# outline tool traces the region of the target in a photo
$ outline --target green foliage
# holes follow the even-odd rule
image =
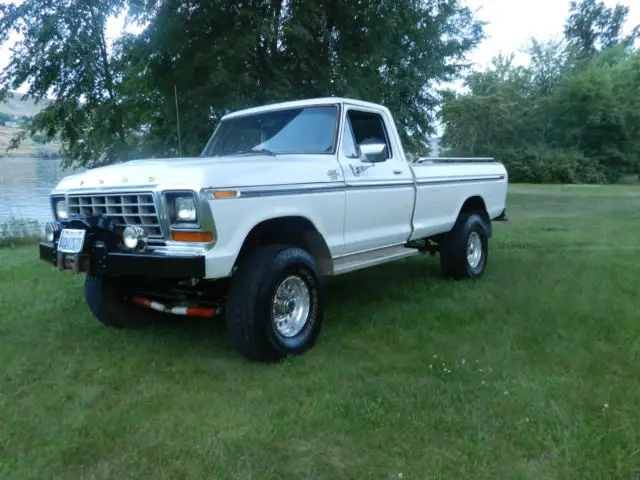
[[[620,45],[629,49],[640,36],[640,28],[636,27],[630,35],[624,35],[623,31],[629,12],[629,7],[619,4],[609,9],[603,1],[589,0],[576,1],[572,0],[570,6],[570,15],[565,25],[564,33],[574,55],[580,59],[588,58],[600,51]]]
[[[29,220],[10,218],[8,219],[0,220],[0,247],[14,247],[18,245],[32,244],[42,240],[43,236],[44,226],[34,220]]]
[[[43,132],[50,138],[59,133],[68,164],[93,165],[139,156],[178,155],[175,97],[177,88],[184,155],[198,155],[219,118],[229,110],[288,99],[316,96],[347,96],[381,102],[390,108],[398,120],[399,131],[410,152],[425,153],[434,122],[433,113],[438,102],[433,85],[450,80],[464,68],[464,56],[482,37],[482,25],[459,0],[414,0],[345,2],[337,0],[164,0],[63,0],[32,0],[18,6],[2,6],[0,12],[0,42],[6,39],[9,31],[16,30],[26,35],[0,80],[5,92],[30,80],[30,96],[41,99],[50,89],[56,100],[31,122],[29,133]],[[108,16],[129,8],[129,16],[149,23],[139,37],[123,36],[108,51],[103,30]]]
[[[590,0],[572,6],[572,14],[568,21],[566,42],[555,41],[543,42],[532,40],[528,50],[532,62],[526,67],[513,65],[512,57],[498,56],[487,71],[471,73],[466,79],[467,93],[459,94],[448,92],[441,113],[445,128],[443,145],[457,155],[495,156],[507,164],[513,181],[539,182],[588,183],[616,182],[621,176],[638,173],[640,169],[640,53],[631,47],[632,37],[620,37],[627,10],[621,7],[609,9]],[[579,58],[576,54],[579,37],[583,40]]]
[[[607,183],[606,171],[598,163],[594,162],[579,151],[556,149],[550,149],[542,147],[530,147],[519,149],[508,149],[499,152],[498,157],[504,162],[509,174],[509,182],[522,183],[533,183],[598,184]]]
[[[79,1],[75,0],[32,0],[16,5],[0,5],[0,42],[5,41],[11,32],[18,32],[22,38],[17,42],[9,63],[0,76],[0,101],[26,82],[30,85],[25,98],[41,102],[51,95],[56,98],[26,124],[27,129],[14,139],[13,146],[17,147],[20,141],[30,135],[42,132],[49,141],[59,136],[62,142],[62,153],[69,163],[93,164],[108,163],[122,157],[126,135],[122,109],[117,93],[118,72],[114,70],[109,53],[105,32],[107,19],[124,8],[124,0]]]
[[[393,111],[399,123],[400,133],[411,149],[424,150],[423,138],[432,131],[432,112],[438,101],[429,87],[435,82],[449,79],[461,69],[462,56],[479,41],[482,26],[473,20],[469,10],[460,6],[457,0],[377,2],[369,0],[357,3],[325,0],[319,2],[270,0],[259,2],[192,2],[188,9],[182,2],[170,1],[159,4],[150,25],[141,37],[132,41],[127,51],[127,62],[133,66],[126,76],[125,87],[132,92],[144,91],[144,96],[134,98],[131,110],[148,122],[149,135],[140,137],[140,149],[149,152],[175,153],[176,131],[174,120],[174,85],[178,90],[181,121],[189,126],[183,139],[185,153],[199,154],[216,121],[228,110],[288,99],[321,96],[347,96],[382,102]]]

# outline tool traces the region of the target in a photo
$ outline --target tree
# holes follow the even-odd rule
[[[441,117],[445,126],[445,130],[442,140],[443,146],[452,148],[455,154],[478,156],[494,155],[497,149],[509,147],[517,148],[528,142],[538,142],[535,113],[534,90],[534,76],[530,69],[512,64],[514,57],[500,55],[493,59],[491,67],[483,72],[474,72],[467,77],[465,84],[470,92],[463,94],[449,93],[441,111]]]
[[[612,8],[608,8],[603,1],[591,0],[582,0],[578,2],[573,0],[570,5],[570,15],[565,24],[564,31],[565,37],[569,43],[577,59],[589,58],[598,52],[619,45],[625,48],[631,48],[640,36],[640,26],[636,26],[630,35],[624,35],[624,26],[627,20],[629,12],[629,7],[619,4]]]
[[[552,69],[563,74],[546,75],[548,64],[539,70],[535,61],[527,68],[515,66],[506,57],[497,57],[489,70],[471,74],[467,79],[468,93],[448,95],[442,109],[442,117],[445,128],[442,143],[455,155],[494,156],[506,163],[513,181],[551,182],[615,182],[623,175],[639,172],[640,166],[640,81],[640,51],[621,57],[612,51],[616,46],[595,56],[579,68]],[[618,62],[610,63],[611,58],[618,58]]]
[[[614,81],[610,67],[592,67],[571,72],[564,77],[552,95],[551,103],[553,107],[553,144],[559,147],[574,148],[605,167],[609,180],[614,181],[627,169],[629,160],[624,153],[623,143],[626,133],[622,115],[623,106],[614,95]]]
[[[14,49],[9,63],[0,76],[0,101],[26,82],[29,87],[24,99],[33,98],[37,103],[51,96],[53,100],[26,125],[28,130],[12,141],[14,147],[27,135],[43,131],[49,141],[58,135],[62,141],[63,154],[69,163],[108,163],[124,157],[126,132],[117,91],[120,73],[114,69],[106,38],[106,22],[108,17],[116,14],[124,8],[124,0],[31,0],[18,5],[0,5],[0,43],[4,43],[12,32],[21,36]]]
[[[227,110],[287,99],[320,96],[347,96],[381,102],[390,107],[399,123],[400,134],[411,150],[426,149],[426,136],[432,131],[433,113],[438,101],[431,87],[437,82],[451,80],[463,67],[464,54],[476,45],[481,37],[482,25],[473,19],[469,10],[460,6],[458,0],[401,0],[394,2],[362,1],[358,2],[291,0],[193,2],[189,4],[168,0],[160,6],[150,25],[130,52],[148,72],[146,90],[159,100],[147,105],[154,110],[173,103],[174,85],[180,92],[180,112],[192,135],[184,141],[186,151],[193,154],[199,151],[219,117]],[[164,151],[169,151],[176,142],[174,129],[164,116],[157,116],[145,141],[152,140],[155,149],[161,148],[162,139],[169,140]]]
[[[561,77],[566,73],[568,56],[565,44],[562,40],[557,40],[553,39],[546,41],[542,41],[532,38],[529,42],[526,52],[529,56],[530,60],[530,69],[534,86],[540,94],[545,95],[549,94],[554,88]]]
[[[482,37],[482,26],[458,0],[413,0],[348,2],[333,0],[161,0],[83,0],[33,0],[18,7],[4,5],[0,22],[0,43],[14,30],[25,35],[0,81],[5,93],[27,80],[31,84],[29,95],[39,99],[52,92],[55,101],[31,122],[31,131],[44,130],[49,137],[60,133],[67,162],[84,165],[110,162],[139,155],[177,155],[175,93],[177,89],[184,154],[198,155],[217,121],[228,110],[281,100],[313,96],[343,95],[385,103],[399,120],[399,131],[410,150],[425,150],[438,100],[433,85],[453,78],[465,67],[464,56]],[[105,47],[105,18],[128,8],[131,16],[149,23],[140,37],[126,36],[118,40],[111,51]]]
[[[297,0],[291,2],[290,17],[285,31],[284,54],[293,78],[299,78],[305,86],[307,95],[342,95],[384,103],[391,109],[397,121],[402,140],[409,150],[418,153],[425,151],[427,136],[432,133],[435,111],[439,101],[433,87],[435,83],[451,80],[465,67],[464,55],[481,40],[483,24],[474,20],[469,9],[463,8],[457,0],[397,0],[393,2],[343,2],[336,0],[323,0],[317,3]],[[318,45],[320,54],[314,54]]]

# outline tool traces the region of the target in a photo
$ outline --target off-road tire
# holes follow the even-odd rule
[[[478,213],[462,213],[457,220],[452,230],[443,236],[440,242],[440,261],[442,272],[445,278],[460,280],[467,278],[479,278],[484,274],[488,260],[488,250],[489,228],[482,215]],[[479,264],[475,267],[470,264],[467,255],[468,242],[473,232],[476,232],[480,237],[482,248],[482,255]]]
[[[145,327],[158,322],[167,317],[161,313],[150,311],[134,304],[125,282],[117,277],[110,277],[86,275],[84,288],[86,301],[90,311],[97,320],[106,326],[121,329],[131,329]]]
[[[262,362],[274,362],[288,356],[298,355],[310,349],[315,343],[320,331],[323,318],[324,290],[321,274],[314,258],[306,250],[286,245],[272,245],[257,249],[241,262],[233,276],[226,305],[226,320],[229,339],[235,350],[250,360]],[[306,323],[300,332],[292,337],[285,337],[279,334],[274,324],[272,314],[272,302],[278,286],[289,275],[299,276],[305,283],[310,295],[310,308]]]

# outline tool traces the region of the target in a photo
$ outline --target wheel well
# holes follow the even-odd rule
[[[489,236],[493,235],[492,234],[492,227],[491,220],[487,211],[486,204],[481,196],[474,196],[467,199],[463,204],[461,208],[458,216],[464,213],[477,213],[481,215],[487,224]]]
[[[294,216],[287,216],[266,220],[256,225],[247,235],[236,260],[236,265],[251,252],[260,247],[276,244],[284,244],[296,246],[309,252],[316,260],[323,274],[330,274],[333,268],[331,255],[328,247],[323,237],[312,222],[304,217]]]

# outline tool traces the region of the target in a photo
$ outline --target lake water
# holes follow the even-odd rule
[[[22,158],[0,158],[0,221],[11,219],[34,220],[45,222],[53,220],[49,200],[50,193],[62,177],[75,173],[72,169],[66,170],[61,169],[61,160],[57,159]]]

